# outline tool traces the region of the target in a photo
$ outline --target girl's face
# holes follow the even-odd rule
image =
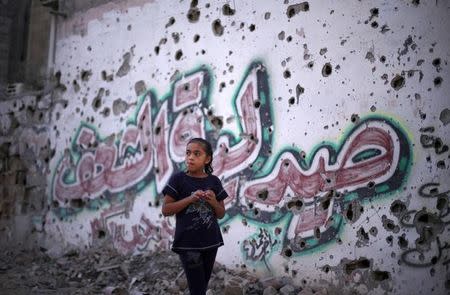
[[[204,166],[209,163],[210,163],[211,157],[207,155],[202,145],[196,142],[192,142],[187,145],[186,149],[185,160],[188,172],[192,174],[203,174],[204,170]]]

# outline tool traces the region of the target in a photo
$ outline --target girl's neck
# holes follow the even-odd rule
[[[188,171],[185,173],[189,176],[194,177],[203,178],[208,176],[208,174],[203,171],[199,171],[195,172]]]

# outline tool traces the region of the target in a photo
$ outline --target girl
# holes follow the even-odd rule
[[[201,138],[193,138],[187,143],[185,158],[187,171],[174,174],[163,189],[164,201],[161,212],[165,216],[176,214],[176,227],[172,250],[178,253],[187,279],[191,295],[205,295],[216,257],[218,247],[223,246],[223,240],[217,220],[223,217],[225,213],[225,209],[223,200],[228,196],[218,177],[212,175],[213,170],[211,166],[213,158],[212,148],[209,142]]]

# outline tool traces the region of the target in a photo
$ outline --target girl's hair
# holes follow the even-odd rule
[[[211,144],[206,140],[202,138],[193,138],[189,140],[187,144],[193,143],[197,143],[201,145],[203,148],[206,154],[212,158],[208,164],[205,164],[205,172],[208,174],[212,174],[213,172],[212,164],[213,158],[213,152]]]

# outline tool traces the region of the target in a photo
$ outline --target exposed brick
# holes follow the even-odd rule
[[[8,169],[11,171],[25,171],[26,169],[26,168],[22,160],[19,156],[13,156],[8,158]]]

